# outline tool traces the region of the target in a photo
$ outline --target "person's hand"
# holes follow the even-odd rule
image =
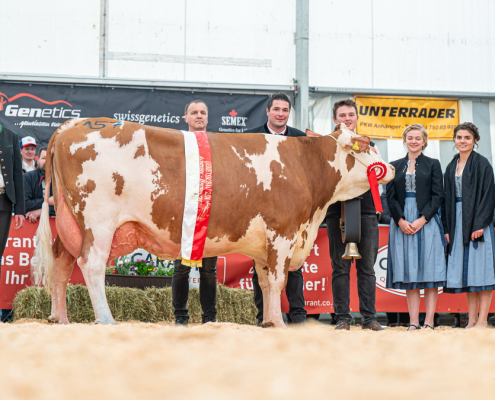
[[[481,230],[477,230],[473,232],[472,231],[471,240],[474,241],[483,235],[483,229],[479,229]]]
[[[50,206],[54,206],[54,203],[53,196],[50,196],[48,200],[48,205]]]
[[[14,222],[15,220],[15,225],[14,229],[20,229],[22,228],[24,224],[25,218],[23,215],[15,215]]]
[[[30,223],[36,223],[38,220],[41,214],[41,209],[39,209],[37,210],[31,211],[27,213],[26,217]]]
[[[414,234],[415,232],[413,226],[402,218],[399,221],[399,226],[403,233],[408,234]]]
[[[450,239],[449,234],[444,234],[447,244],[451,243],[450,242]]]
[[[427,222],[424,216],[421,216],[421,217],[411,223],[411,225],[415,232],[413,233],[417,233],[426,223]]]

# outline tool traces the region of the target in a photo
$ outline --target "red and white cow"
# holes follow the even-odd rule
[[[114,323],[105,295],[105,266],[117,257],[141,248],[160,257],[174,259],[180,257],[181,232],[185,192],[185,164],[183,135],[178,131],[107,119],[72,119],[59,127],[50,141],[46,164],[47,178],[51,175],[57,216],[56,221],[58,235],[52,249],[46,197],[38,232],[39,244],[35,255],[34,272],[45,275],[52,298],[52,312],[50,320],[68,324],[66,308],[66,286],[76,259],[82,271],[89,291],[97,323]],[[369,148],[369,139],[352,133],[342,124],[339,130],[322,137],[286,137],[273,135],[209,133],[213,167],[213,196],[204,257],[236,252],[254,258],[264,299],[264,326],[283,326],[280,298],[287,279],[287,272],[301,267],[314,243],[320,225],[330,204],[353,198],[369,190],[366,166],[382,159]],[[381,182],[386,183],[393,178],[393,170],[389,167],[387,174]]]

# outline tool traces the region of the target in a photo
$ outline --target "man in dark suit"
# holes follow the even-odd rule
[[[289,136],[305,136],[305,133],[297,129],[288,126],[287,124],[291,108],[291,102],[287,95],[280,92],[271,96],[268,101],[266,111],[269,120],[263,125],[247,130],[243,133],[259,133]],[[286,289],[286,293],[289,303],[289,321],[293,323],[305,323],[307,313],[304,308],[305,304],[303,291],[304,287],[302,268],[296,271],[289,271]],[[255,305],[258,309],[257,319],[260,327],[263,320],[263,300],[262,293],[255,268],[253,268],[253,284]]]
[[[378,223],[376,211],[371,193],[369,190],[361,196],[361,241],[358,245],[358,250],[362,258],[355,261],[356,269],[360,312],[363,318],[362,328],[378,331],[383,329],[376,319],[375,301],[376,297],[376,281],[374,267],[378,250]],[[337,324],[335,330],[349,330],[351,322],[350,307],[350,280],[351,260],[341,258],[345,251],[345,243],[342,243],[340,222],[341,214],[341,202],[337,202],[329,206],[326,217],[326,221],[332,267],[332,288],[334,308]],[[355,131],[358,119],[357,107],[353,99],[347,99],[335,103],[333,109],[333,119],[336,124],[344,123],[350,131]],[[371,146],[376,147],[372,141]]]
[[[12,213],[15,213],[15,229],[19,229],[23,227],[25,215],[22,162],[20,151],[20,142],[17,134],[10,130],[0,125],[0,166],[1,170],[0,179],[0,259],[2,258],[7,241],[12,219]],[[6,310],[5,318],[8,314],[9,310]],[[3,313],[2,311],[2,320],[5,320]]]

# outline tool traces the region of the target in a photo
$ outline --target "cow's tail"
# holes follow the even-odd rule
[[[53,173],[53,146],[60,129],[59,127],[52,137],[49,143],[47,150],[45,166],[45,180],[46,184],[45,195],[38,227],[36,234],[37,245],[35,249],[34,256],[31,262],[31,271],[34,282],[38,285],[43,284],[50,295],[51,287],[52,273],[54,262],[54,256],[52,246],[52,233],[50,224],[49,207],[48,201],[50,194],[50,180]]]

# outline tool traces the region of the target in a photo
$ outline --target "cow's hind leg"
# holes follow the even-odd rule
[[[51,298],[52,302],[51,307],[51,314],[48,319],[51,322],[55,323],[68,324],[66,301],[66,293],[67,285],[71,276],[75,259],[65,248],[58,236],[53,244],[54,256],[54,265],[52,273],[51,292]]]
[[[102,238],[90,238],[91,243],[88,247],[87,256],[82,256],[77,259],[78,264],[82,270],[86,285],[88,289],[95,315],[95,323],[108,324],[116,324],[108,305],[105,290],[105,268],[110,250],[111,242]],[[85,243],[89,239],[85,237],[83,240],[83,252],[84,254]]]

